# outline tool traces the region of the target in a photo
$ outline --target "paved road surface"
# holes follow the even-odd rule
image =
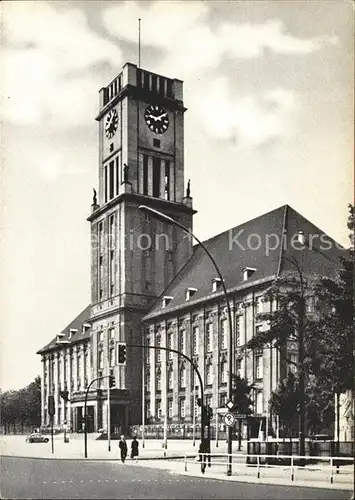
[[[241,483],[176,475],[164,470],[140,466],[130,463],[122,464],[118,462],[94,462],[78,460],[55,460],[7,457],[2,457],[1,462],[2,477],[1,486],[1,497],[7,499],[214,499],[323,499],[328,500],[349,499],[352,494],[346,491],[322,489]]]

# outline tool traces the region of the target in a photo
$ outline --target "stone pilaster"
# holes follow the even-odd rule
[[[73,391],[77,391],[77,365],[78,367],[77,360],[77,346],[73,346],[73,369],[72,378],[74,382],[74,384]]]
[[[55,389],[53,394],[54,396],[55,405],[54,426],[55,424],[59,425],[59,414],[58,410],[59,406],[59,384],[60,382],[58,374],[59,370],[59,352],[55,352],[54,355],[54,363],[53,378],[53,382],[55,386]]]
[[[45,380],[46,360],[46,355],[42,355],[41,357],[42,367],[41,388],[41,426],[43,426],[46,424],[45,419],[45,406],[46,402],[45,385]]]
[[[160,353],[161,363],[161,403],[162,415],[163,417],[168,416],[168,411],[167,396],[168,398],[167,389],[167,351],[161,349]],[[161,344],[160,342],[161,347],[167,347],[167,334],[166,329],[159,328],[159,333],[161,340]]]
[[[81,361],[80,374],[79,374],[81,381],[81,390],[84,390],[85,384],[85,347],[83,343],[80,347],[81,357]]]

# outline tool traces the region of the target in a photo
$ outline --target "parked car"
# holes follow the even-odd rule
[[[37,442],[35,443],[49,442],[49,438],[39,433],[33,433],[26,437],[26,442],[33,443]]]

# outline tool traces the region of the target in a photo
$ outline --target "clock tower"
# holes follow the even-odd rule
[[[127,62],[120,74],[100,92],[99,114],[96,118],[99,125],[99,169],[98,200],[95,193],[91,214],[88,219],[91,225],[91,283],[92,361],[94,377],[115,375],[116,387],[111,392],[111,432],[125,432],[129,425],[141,423],[141,377],[142,349],[127,347],[126,365],[117,365],[117,343],[137,344],[141,343],[143,325],[141,319],[192,254],[192,242],[180,229],[148,216],[138,208],[142,204],[150,206],[171,216],[188,228],[192,228],[192,200],[188,193],[184,194],[184,125],[183,82],[152,73]],[[92,396],[95,401],[97,428],[105,427],[107,411],[107,379],[103,379]]]

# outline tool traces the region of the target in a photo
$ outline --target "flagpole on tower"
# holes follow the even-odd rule
[[[138,21],[138,41],[138,68],[140,68],[141,62],[141,18],[139,18]]]

